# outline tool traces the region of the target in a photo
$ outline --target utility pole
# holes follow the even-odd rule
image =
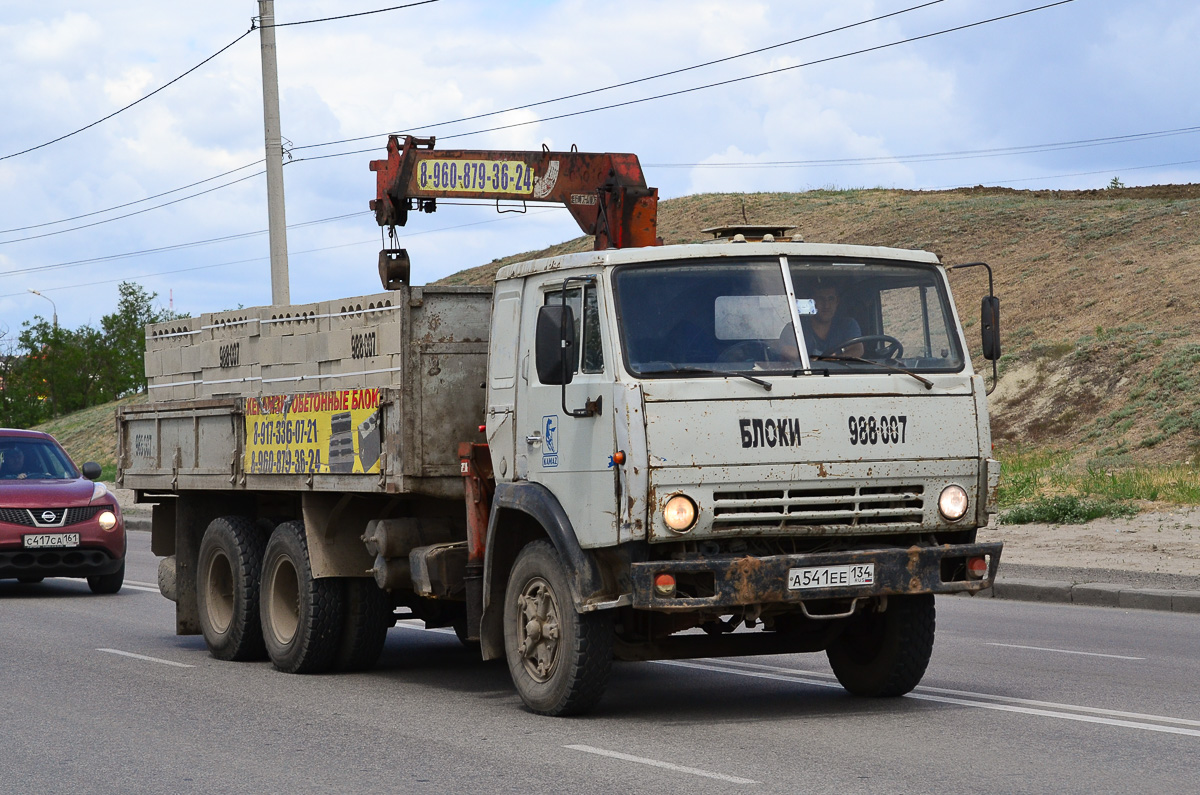
[[[262,69],[269,236],[271,275],[272,303],[276,305],[290,304],[290,298],[282,160],[282,142],[279,107],[278,79],[273,4],[273,0],[258,0]]]

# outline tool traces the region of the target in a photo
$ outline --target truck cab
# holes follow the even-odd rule
[[[1000,544],[976,544],[976,529],[990,521],[999,471],[991,447],[983,377],[974,372],[944,270],[934,254],[877,247],[726,240],[712,243],[589,252],[507,266],[497,274],[490,339],[486,431],[497,494],[488,536],[489,572],[506,570],[501,535],[516,515],[554,516],[563,530],[547,530],[572,577],[576,612],[614,611],[617,655],[631,658],[759,653],[766,644],[777,650],[841,649],[859,625],[880,638],[889,614],[921,628],[902,639],[891,662],[835,663],[835,671],[854,692],[877,695],[906,692],[920,680],[932,649],[933,594],[976,591],[990,585],[999,561]],[[484,640],[498,623],[498,595],[485,589]]]

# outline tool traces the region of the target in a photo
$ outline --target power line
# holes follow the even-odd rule
[[[891,155],[855,158],[844,158],[817,160],[771,161],[728,163],[645,163],[644,167],[675,169],[682,168],[720,168],[733,169],[790,167],[795,168],[829,166],[885,164],[899,162],[939,162],[1019,154],[1028,154],[1084,148],[1160,138],[1200,132],[1200,126],[1073,141],[998,148],[904,155]]]
[[[155,199],[212,181],[262,163],[263,159],[239,167],[189,184],[137,200],[96,211],[53,221],[0,230],[0,234],[23,231],[59,224],[94,216]]]
[[[549,99],[432,124],[419,125],[411,129],[423,129],[446,126],[554,103],[633,85],[718,64],[821,37],[897,16],[940,3],[945,0],[933,0],[924,3],[879,16],[748,51],[656,74]],[[349,143],[382,137],[392,133],[375,134],[302,146],[292,148],[297,150]]]
[[[183,73],[148,94],[121,108],[101,118],[74,131],[38,145],[8,155],[0,156],[1,161],[22,155],[54,144],[100,124],[131,108],[165,89],[195,71],[238,43],[255,29],[252,27],[222,48]]]
[[[381,13],[423,5],[440,1],[438,0],[419,0],[421,1],[369,11],[359,12],[324,18],[306,20],[284,23],[276,23],[270,26],[263,26],[278,28],[339,20]]]
[[[1140,166],[1124,167],[1085,172],[1079,172],[1024,178],[981,181],[975,181],[976,184],[984,184],[984,182],[990,182],[1000,187],[1005,183],[1025,182],[1038,181],[1048,179],[1059,179],[1067,177],[1105,175],[1124,172],[1195,164],[1200,163],[1200,159],[1188,160]],[[952,190],[971,186],[958,184],[926,188],[920,188],[916,190]]]
[[[268,256],[238,260],[141,274],[86,283],[66,285],[58,287],[44,288],[41,292],[60,291],[122,282],[133,279],[167,275],[244,264],[270,261]],[[403,235],[406,238],[437,233],[475,226],[495,223],[506,220],[509,216],[502,216],[498,218],[437,228]],[[349,247],[378,243],[377,237],[367,240],[293,252],[292,255],[315,253]],[[6,294],[0,294],[0,298],[18,297],[28,295],[27,291]],[[529,213],[535,215],[552,212],[555,208],[545,208]]]
[[[604,111],[692,93],[831,62],[931,38],[1025,15],[1074,2],[1074,0],[1057,0],[1057,1],[1032,8],[904,39],[802,63],[692,87],[616,103],[473,131],[440,136],[441,141],[505,130]],[[373,148],[296,159],[292,162],[332,158],[377,151]]]
[[[179,203],[263,175],[266,171],[260,171],[255,173],[227,183],[177,199],[110,218],[65,229],[1,241],[0,246],[12,243],[44,238],[92,227],[141,214],[157,209]]]
[[[266,234],[269,230],[257,230],[213,238],[129,252],[120,253],[45,265],[16,269],[0,272],[0,277],[18,275],[60,269],[82,265],[126,259],[232,241]],[[288,225],[287,229],[297,229],[369,214],[371,211],[359,211],[337,216],[297,223]]]

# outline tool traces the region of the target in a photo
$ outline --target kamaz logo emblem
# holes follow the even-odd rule
[[[771,419],[745,419],[739,420],[741,443],[743,448],[774,447],[797,447],[801,446],[800,423],[799,419]]]

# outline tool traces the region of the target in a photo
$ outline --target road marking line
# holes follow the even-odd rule
[[[1193,720],[1148,714],[1043,701],[1029,699],[920,685],[914,690],[921,692],[983,699],[1027,706],[1069,710],[1113,717],[1126,718],[1142,721],[1153,721],[1187,726],[1200,727],[1200,720]],[[805,676],[821,677],[832,680],[837,679],[833,674],[752,663],[736,660],[721,659],[717,661],[721,665],[755,668]]]
[[[407,622],[414,621],[419,621],[419,619],[402,619],[395,624],[395,627],[413,630],[444,634],[456,634],[454,629],[450,628],[430,628],[422,625],[420,626]]]
[[[703,770],[671,763],[598,748],[586,745],[566,745],[565,748],[636,763],[723,781],[728,783],[741,784],[756,784],[760,782],[752,780]]]
[[[131,580],[126,579],[124,582],[125,585],[129,585],[145,587],[152,588],[157,591],[159,589],[157,584]]]
[[[1058,653],[1126,660],[1139,661],[1147,659],[1143,657],[1127,656],[1069,650],[1030,646],[992,642],[984,644],[988,645],[1017,649],[1042,651]]]
[[[98,651],[127,657],[147,661],[183,668],[191,668],[196,666],[172,661],[110,648],[102,648],[96,650]]]
[[[156,593],[160,592],[159,587],[149,587],[136,584],[132,584],[128,582],[124,582],[122,587],[133,590]]]
[[[1106,710],[1017,699],[1004,699],[1008,701],[1045,705],[1054,709],[1045,709],[1002,703],[992,703],[970,699],[1000,699],[1004,697],[926,687],[919,687],[904,698],[1016,713],[1163,733],[1200,737],[1200,729],[1186,728],[1181,726],[1200,726],[1200,721]],[[805,676],[821,676],[812,672],[800,671],[788,676],[761,671],[737,670],[716,665],[679,661],[655,661],[660,664],[699,669],[755,678],[796,682],[837,689],[840,685],[817,679],[806,679]],[[1101,716],[1106,714],[1128,716],[1168,723],[1180,724],[1180,726],[1161,725]],[[961,693],[967,697],[959,698],[934,694],[930,691]],[[1055,710],[1071,709],[1094,714],[1076,714]]]

